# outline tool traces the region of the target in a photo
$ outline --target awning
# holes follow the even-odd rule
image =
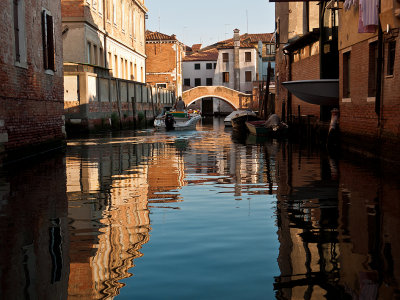
[[[294,95],[303,101],[311,104],[337,106],[339,103],[339,79],[321,79],[317,80],[304,80],[284,82],[281,84],[287,89]]]

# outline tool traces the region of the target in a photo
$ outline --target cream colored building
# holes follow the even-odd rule
[[[145,64],[146,57],[145,52],[145,22],[147,11],[144,0],[62,0],[62,27],[64,51],[64,62],[89,64],[106,68],[110,70],[112,76],[118,78],[144,82],[146,73]]]

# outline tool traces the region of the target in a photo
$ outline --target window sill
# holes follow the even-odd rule
[[[17,60],[14,64],[15,66],[20,68],[27,69],[28,69],[28,66],[26,62],[17,62]]]
[[[376,97],[367,97],[367,102],[371,103],[376,101]]]
[[[44,73],[48,75],[54,76],[55,72],[51,70],[45,70]]]
[[[352,103],[351,98],[342,98],[342,103],[351,103],[351,101]]]
[[[385,75],[386,80],[387,79],[392,78],[394,78],[394,75]]]

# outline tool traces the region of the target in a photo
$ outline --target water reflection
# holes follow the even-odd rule
[[[0,239],[1,243],[0,252],[0,299],[66,299],[67,295],[69,266],[69,251],[70,247],[67,228],[67,205],[65,179],[65,162],[63,156],[57,155],[45,160],[38,160],[2,169],[0,175]]]
[[[6,299],[110,299],[114,298],[165,299],[219,298],[246,299],[399,299],[400,261],[400,240],[396,235],[400,222],[400,183],[398,174],[366,164],[334,159],[319,149],[248,136],[238,136],[223,127],[221,120],[213,119],[211,124],[203,123],[197,131],[158,133],[147,131],[100,135],[69,141],[66,155],[54,155],[13,168],[5,168],[0,175],[0,237],[3,244],[0,250],[0,295]]]

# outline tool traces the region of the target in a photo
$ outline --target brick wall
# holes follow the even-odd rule
[[[319,79],[320,77],[319,55],[313,55],[292,63],[292,80],[310,80]],[[292,114],[297,114],[298,110],[298,106],[300,106],[300,110],[302,115],[311,115],[316,116],[318,119],[320,115],[320,106],[316,105],[310,104],[299,99],[296,96],[292,95]]]
[[[2,22],[0,26],[0,39],[1,43],[0,60],[0,147],[0,152],[56,140],[64,139],[63,128],[63,77],[61,27],[61,7],[59,1],[42,1],[26,0],[22,2],[26,11],[22,20],[25,25],[26,47],[26,63],[16,66],[16,62],[13,26],[14,22],[12,1],[0,1],[0,8],[2,15]],[[55,72],[45,71],[43,59],[42,30],[42,24],[41,17],[43,7],[52,14],[54,24],[55,52]]]
[[[346,143],[352,146],[358,147],[362,144],[367,149],[371,151],[381,151],[383,155],[395,159],[398,154],[396,150],[400,145],[400,85],[398,79],[400,75],[400,66],[399,55],[400,51],[399,38],[397,38],[396,49],[397,58],[395,59],[394,72],[393,76],[387,76],[387,43],[385,43],[384,55],[385,59],[382,79],[381,112],[381,122],[379,122],[379,117],[375,112],[375,103],[374,99],[368,98],[369,48],[369,41],[363,41],[353,45],[345,51],[350,51],[351,62],[350,63],[350,98],[345,99],[340,102],[340,128]],[[343,99],[343,51],[340,51],[340,99]],[[353,142],[357,139],[357,143]]]

